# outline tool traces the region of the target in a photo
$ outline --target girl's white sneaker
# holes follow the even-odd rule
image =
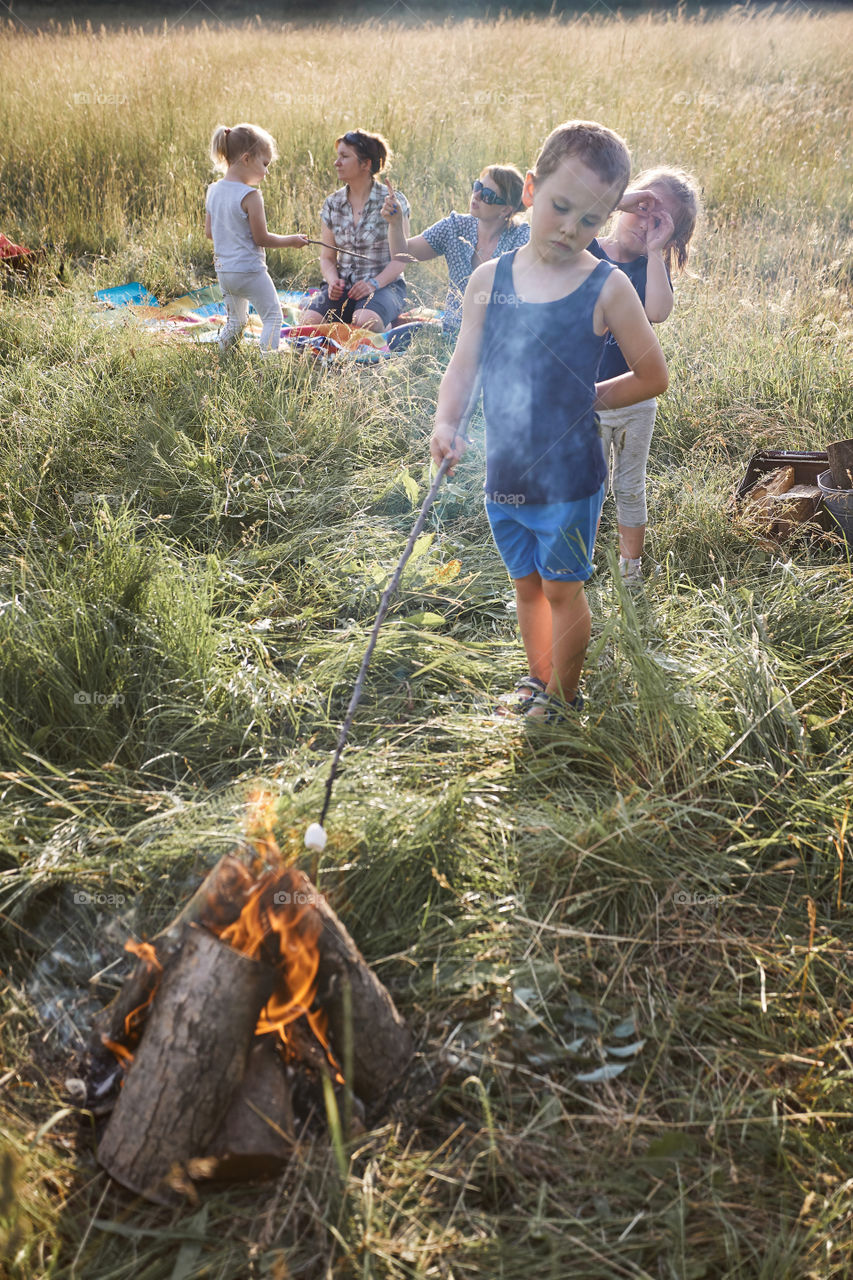
[[[642,562],[642,557],[632,558],[620,557],[619,567],[622,580],[628,586],[642,583],[643,579]]]

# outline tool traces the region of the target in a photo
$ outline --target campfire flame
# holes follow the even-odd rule
[[[276,801],[271,792],[259,789],[250,793],[248,798],[246,826],[248,837],[257,853],[252,871],[259,877],[265,865],[282,869],[285,865],[285,860],[274,834],[274,828],[276,816]]]
[[[123,1045],[102,1035],[101,1039],[104,1046],[112,1052],[122,1066],[126,1069],[133,1063],[134,1056],[132,1052]]]
[[[325,1013],[311,1008],[316,994],[319,953],[317,942],[322,926],[322,918],[312,907],[309,894],[300,891],[298,875],[291,870],[283,870],[285,861],[273,831],[276,812],[275,796],[260,789],[249,796],[249,836],[259,855],[255,870],[258,877],[255,889],[249,896],[238,920],[219,933],[219,939],[248,956],[270,958],[270,950],[277,951],[272,960],[279,977],[277,986],[261,1014],[256,1029],[256,1036],[278,1032],[284,1044],[288,1044],[287,1027],[303,1015],[340,1080],[341,1076],[327,1037]],[[261,860],[274,869],[260,872]]]
[[[275,798],[260,790],[249,797],[248,835],[257,853],[251,871],[256,879],[235,922],[224,926],[217,919],[216,903],[199,923],[216,934],[222,942],[250,958],[262,959],[276,971],[276,987],[261,1013],[255,1031],[256,1036],[277,1033],[285,1047],[289,1048],[287,1028],[303,1016],[324,1052],[338,1082],[344,1082],[327,1037],[325,1012],[311,1009],[316,995],[320,955],[317,943],[324,922],[313,906],[311,894],[300,889],[304,879],[294,868],[288,868],[273,833]],[[135,1045],[158,988],[162,967],[153,944],[130,941],[126,942],[126,949],[157,970],[157,980],[146,999],[126,1017],[124,1030],[128,1045]],[[132,1063],[133,1055],[127,1046],[104,1039],[104,1043],[126,1067]]]
[[[325,1015],[311,1008],[316,993],[319,956],[317,943],[323,920],[310,906],[309,895],[299,892],[289,875],[270,871],[262,875],[237,921],[219,934],[221,940],[249,957],[272,960],[279,976],[278,984],[261,1014],[256,1030],[257,1036],[277,1032],[287,1045],[287,1026],[304,1015],[313,1033],[334,1065],[327,1036]]]
[[[162,973],[162,966],[152,945],[146,942],[139,943],[130,938],[125,944],[125,950],[135,955],[157,972],[157,979],[147,997],[144,1001],[127,1015],[124,1027],[125,1035],[130,1043],[135,1043],[137,1039],[148,1010],[158,990]],[[133,1055],[129,1054],[129,1061],[133,1061]]]
[[[129,939],[125,944],[125,950],[135,955],[151,968],[157,972],[157,978],[144,1001],[133,1009],[124,1019],[124,1033],[126,1044],[119,1043],[105,1036],[101,1037],[102,1042],[107,1049],[111,1051],[126,1070],[133,1062],[135,1056],[127,1045],[136,1045],[147,1014],[159,987],[162,966],[154,948],[150,943]]]

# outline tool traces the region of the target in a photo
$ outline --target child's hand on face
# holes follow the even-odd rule
[[[668,212],[660,205],[658,205],[648,213],[648,223],[646,233],[646,247],[648,251],[659,251],[665,248],[674,236],[675,232],[673,220]]]
[[[620,212],[643,213],[654,209],[659,203],[653,191],[644,189],[626,191],[616,208]]]

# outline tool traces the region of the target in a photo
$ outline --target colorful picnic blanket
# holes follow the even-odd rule
[[[376,358],[391,353],[384,334],[376,333],[341,322],[334,322],[318,325],[293,326],[282,329],[282,341],[289,346],[307,350],[315,354],[325,356],[362,354]]]
[[[403,322],[385,333],[379,334],[339,322],[314,326],[302,326],[298,323],[301,312],[314,290],[306,292],[278,290],[284,320],[281,335],[282,346],[303,350],[325,363],[334,358],[372,363],[404,349],[416,331],[427,325],[440,325],[441,313],[421,308],[401,316]],[[101,319],[109,323],[119,323],[131,318],[150,330],[202,342],[216,341],[226,318],[221,291],[216,285],[193,291],[162,305],[137,281],[98,291],[95,296],[101,307]],[[262,324],[251,306],[244,338],[254,342],[260,339]]]

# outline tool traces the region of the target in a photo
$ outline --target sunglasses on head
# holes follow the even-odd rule
[[[473,193],[479,196],[484,203],[491,205],[506,205],[506,199],[486,186],[479,178],[473,182]]]

